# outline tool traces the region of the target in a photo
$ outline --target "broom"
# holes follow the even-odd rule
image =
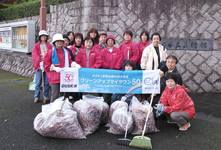
[[[148,149],[152,149],[151,139],[148,137],[144,136],[144,135],[146,128],[147,123],[150,112],[150,109],[153,101],[153,97],[157,83],[157,81],[155,81],[155,84],[153,92],[151,97],[151,101],[149,106],[147,115],[143,131],[141,136],[136,136],[132,138],[134,139],[130,142],[129,146],[135,147]]]
[[[127,130],[129,122],[129,120],[127,120],[126,129],[124,138],[118,139],[117,145],[118,144],[119,145],[123,145],[128,146],[130,144],[131,140],[126,138],[127,134]],[[129,111],[129,115],[131,115],[130,109]]]

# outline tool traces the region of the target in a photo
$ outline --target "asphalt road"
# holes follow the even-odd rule
[[[94,134],[87,136],[87,139],[79,140],[62,139],[45,137],[42,136],[33,129],[33,121],[37,114],[41,112],[42,102],[36,104],[33,101],[34,91],[29,91],[28,86],[31,79],[22,77],[13,73],[0,70],[0,150],[41,150],[41,149],[58,150],[64,149],[69,150],[87,149],[88,150],[121,150],[128,149],[132,150],[137,148],[118,145],[116,144],[118,139],[124,137],[121,135],[115,135],[105,132],[108,128],[101,126]],[[221,121],[219,111],[214,111],[210,114],[208,106],[214,107],[213,104],[207,105],[203,101],[205,98],[205,94],[197,94],[189,93],[193,98],[196,97],[194,101],[196,105],[196,117],[191,122],[191,127],[185,132],[179,131],[176,125],[167,124],[164,118],[160,123],[160,132],[145,135],[152,139],[151,140],[152,146],[154,150],[164,149],[165,150],[200,150],[204,149],[219,150],[221,146]],[[216,103],[214,105],[219,106],[220,102],[216,99],[221,97],[221,93],[213,95],[216,97],[212,97],[213,94],[209,93],[208,99],[214,98]],[[134,136],[129,134],[127,138],[132,139]],[[205,104],[204,108],[200,103]],[[216,109],[220,110],[218,106]]]

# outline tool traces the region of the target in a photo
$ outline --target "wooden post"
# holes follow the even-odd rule
[[[46,30],[46,19],[47,13],[46,4],[46,0],[41,0],[40,16],[40,30]]]

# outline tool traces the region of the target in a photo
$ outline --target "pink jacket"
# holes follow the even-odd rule
[[[172,112],[177,111],[184,111],[189,115],[192,120],[195,115],[195,111],[194,104],[192,100],[188,95],[187,93],[187,89],[182,86],[177,84],[176,88],[174,89],[172,93],[171,94],[171,90],[167,87],[165,89],[160,99],[160,102],[166,107],[165,112],[169,114]]]
[[[92,48],[89,55],[89,68],[98,68],[102,65],[98,62],[99,60],[100,52],[93,47]],[[87,59],[86,50],[85,48],[81,50],[80,50],[77,55],[75,61],[78,64],[83,68],[86,68],[87,66]]]
[[[74,55],[75,55],[76,49],[76,48],[75,44],[70,47],[70,48],[73,54]],[[82,44],[81,47],[83,49],[86,47]]]
[[[39,65],[40,61],[41,63],[42,61],[40,53],[41,54],[40,46],[40,42],[39,42],[35,44],[32,51],[33,64],[35,72],[36,70],[37,72],[40,66]],[[47,47],[48,51],[50,49],[52,49],[52,45],[48,42],[47,43]]]
[[[127,58],[127,56],[128,52],[127,47],[130,47],[129,54],[129,60],[133,60],[135,63],[136,65],[138,61],[139,52],[136,44],[130,40],[130,41],[122,43],[119,48],[123,53],[124,59],[125,61]]]
[[[112,50],[111,54],[108,48],[103,49],[101,52],[100,58],[102,62],[102,68],[105,69],[108,67],[111,69],[117,68],[115,69],[120,70],[122,68],[122,64],[124,60],[123,59],[123,54],[121,50],[115,47],[113,47],[113,52]]]
[[[144,48],[145,48],[152,43],[148,42],[150,41],[146,41],[146,43],[144,43],[141,41],[137,43],[138,50],[139,52],[138,59],[138,63],[141,64],[141,59]]]
[[[59,83],[60,83],[60,73],[58,73],[55,71],[50,71],[50,68],[52,64],[52,55],[53,49],[50,49],[46,54],[44,58],[44,68],[47,74],[48,81],[50,84]],[[64,68],[65,64],[65,59],[63,51],[64,50],[56,49],[57,54],[58,58],[60,64],[59,65],[55,65],[55,67],[57,67]],[[70,53],[67,50],[69,62],[69,68],[71,65],[72,61]]]

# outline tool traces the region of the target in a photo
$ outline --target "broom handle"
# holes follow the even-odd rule
[[[153,99],[153,95],[154,95],[157,83],[156,81],[154,88],[151,98],[151,101],[149,106],[147,115],[144,127],[142,134],[142,138],[143,137],[146,129],[147,122],[149,117],[150,111],[150,109],[152,105]]]

